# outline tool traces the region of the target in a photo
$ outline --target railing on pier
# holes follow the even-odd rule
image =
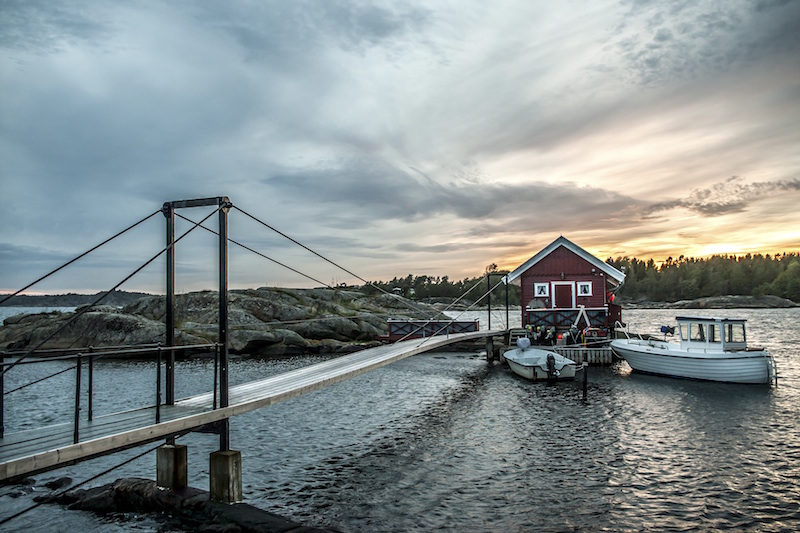
[[[431,337],[437,335],[445,335],[457,333],[467,333],[479,331],[479,320],[466,321],[446,320],[409,320],[389,319],[387,322],[389,331],[386,339],[393,342],[401,339],[424,338]]]
[[[154,407],[154,423],[159,423],[161,419],[161,408],[164,403],[164,380],[162,379],[168,355],[173,357],[179,353],[192,354],[210,353],[214,356],[213,391],[213,408],[217,409],[217,397],[220,386],[219,378],[220,356],[219,343],[166,347],[159,344],[116,346],[97,348],[91,347],[79,349],[48,349],[29,352],[16,351],[0,352],[0,365],[4,371],[8,367],[19,365],[32,365],[57,361],[74,362],[74,366],[70,366],[57,372],[33,381],[9,391],[5,390],[5,372],[0,373],[0,440],[5,435],[5,395],[42,382],[48,379],[71,370],[75,371],[75,380],[73,426],[73,444],[80,443],[80,422],[85,400],[86,411],[86,420],[90,422],[94,420],[94,363],[103,359],[138,359],[153,360],[156,368],[156,379],[153,403],[140,406],[147,408]],[[85,367],[87,372],[85,399],[83,391],[83,373]],[[175,402],[169,398],[165,404],[170,405]],[[50,395],[45,395],[46,399],[51,400]],[[26,360],[21,360],[21,356],[26,356]]]
[[[581,309],[567,309],[563,308],[549,309],[534,309],[526,308],[525,312],[527,321],[526,325],[546,327],[555,327],[558,329],[568,328],[575,323],[581,313]],[[605,326],[608,315],[604,307],[601,309],[584,309],[587,317],[591,324]]]

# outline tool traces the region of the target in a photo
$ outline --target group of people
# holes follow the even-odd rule
[[[539,325],[535,326],[528,324],[526,327],[528,337],[531,341],[531,345],[553,345],[557,344],[558,338],[557,331],[555,326],[543,326]],[[570,329],[562,334],[565,345],[581,343],[581,332],[574,324]]]

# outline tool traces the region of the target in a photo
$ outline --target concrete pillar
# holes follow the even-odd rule
[[[231,504],[242,501],[242,471],[241,452],[236,450],[227,450],[214,452],[210,456],[210,498],[214,501]]]
[[[187,449],[186,445],[165,444],[157,449],[157,485],[160,487],[176,490],[187,488],[188,484]]]

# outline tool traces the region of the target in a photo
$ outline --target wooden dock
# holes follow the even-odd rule
[[[155,422],[156,406],[98,417],[93,420],[80,422],[80,442],[73,443],[74,428],[72,424],[62,424],[5,435],[0,441],[0,482],[38,473],[189,431],[298,396],[350,378],[414,355],[463,341],[506,335],[503,330],[451,334],[399,342],[361,351],[281,374],[229,388],[229,407],[214,409],[212,391],[177,401],[172,405],[162,405],[160,409],[160,423]]]

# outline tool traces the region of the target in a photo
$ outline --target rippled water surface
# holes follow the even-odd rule
[[[441,529],[447,531],[797,531],[800,527],[800,309],[783,310],[734,310],[698,312],[748,318],[749,342],[766,345],[776,358],[780,377],[778,388],[693,382],[633,374],[625,363],[589,370],[588,403],[581,402],[581,383],[552,385],[526,383],[501,364],[488,365],[479,353],[433,353],[416,356],[336,385],[232,420],[231,446],[242,450],[245,498],[249,503],[307,524],[333,527],[346,531],[397,531]],[[6,399],[7,432],[31,425],[69,420],[72,410],[68,392],[75,373],[65,372],[62,381]],[[152,363],[114,363],[100,364],[97,373],[97,412],[118,410],[122,390],[146,403],[154,397]],[[124,516],[106,520],[45,505],[4,527],[46,529],[57,520],[63,529],[145,531],[159,527],[151,517]],[[189,445],[190,483],[203,489],[208,487],[208,454],[217,448],[216,436],[192,434],[181,440]],[[316,362],[318,357],[275,361],[237,361],[232,364],[231,382],[242,382]],[[146,448],[142,448],[40,475],[36,484],[65,475],[81,481]],[[179,396],[210,389],[211,362],[194,360],[179,366]],[[676,312],[668,310],[629,310],[624,314],[633,329],[654,333],[661,324],[672,324]],[[124,476],[155,477],[153,453],[97,480],[94,486]],[[0,488],[0,518],[31,504],[31,497],[19,486]],[[34,369],[24,368],[17,379],[29,378]],[[42,398],[64,397],[41,408]],[[21,411],[35,410],[26,423]]]

